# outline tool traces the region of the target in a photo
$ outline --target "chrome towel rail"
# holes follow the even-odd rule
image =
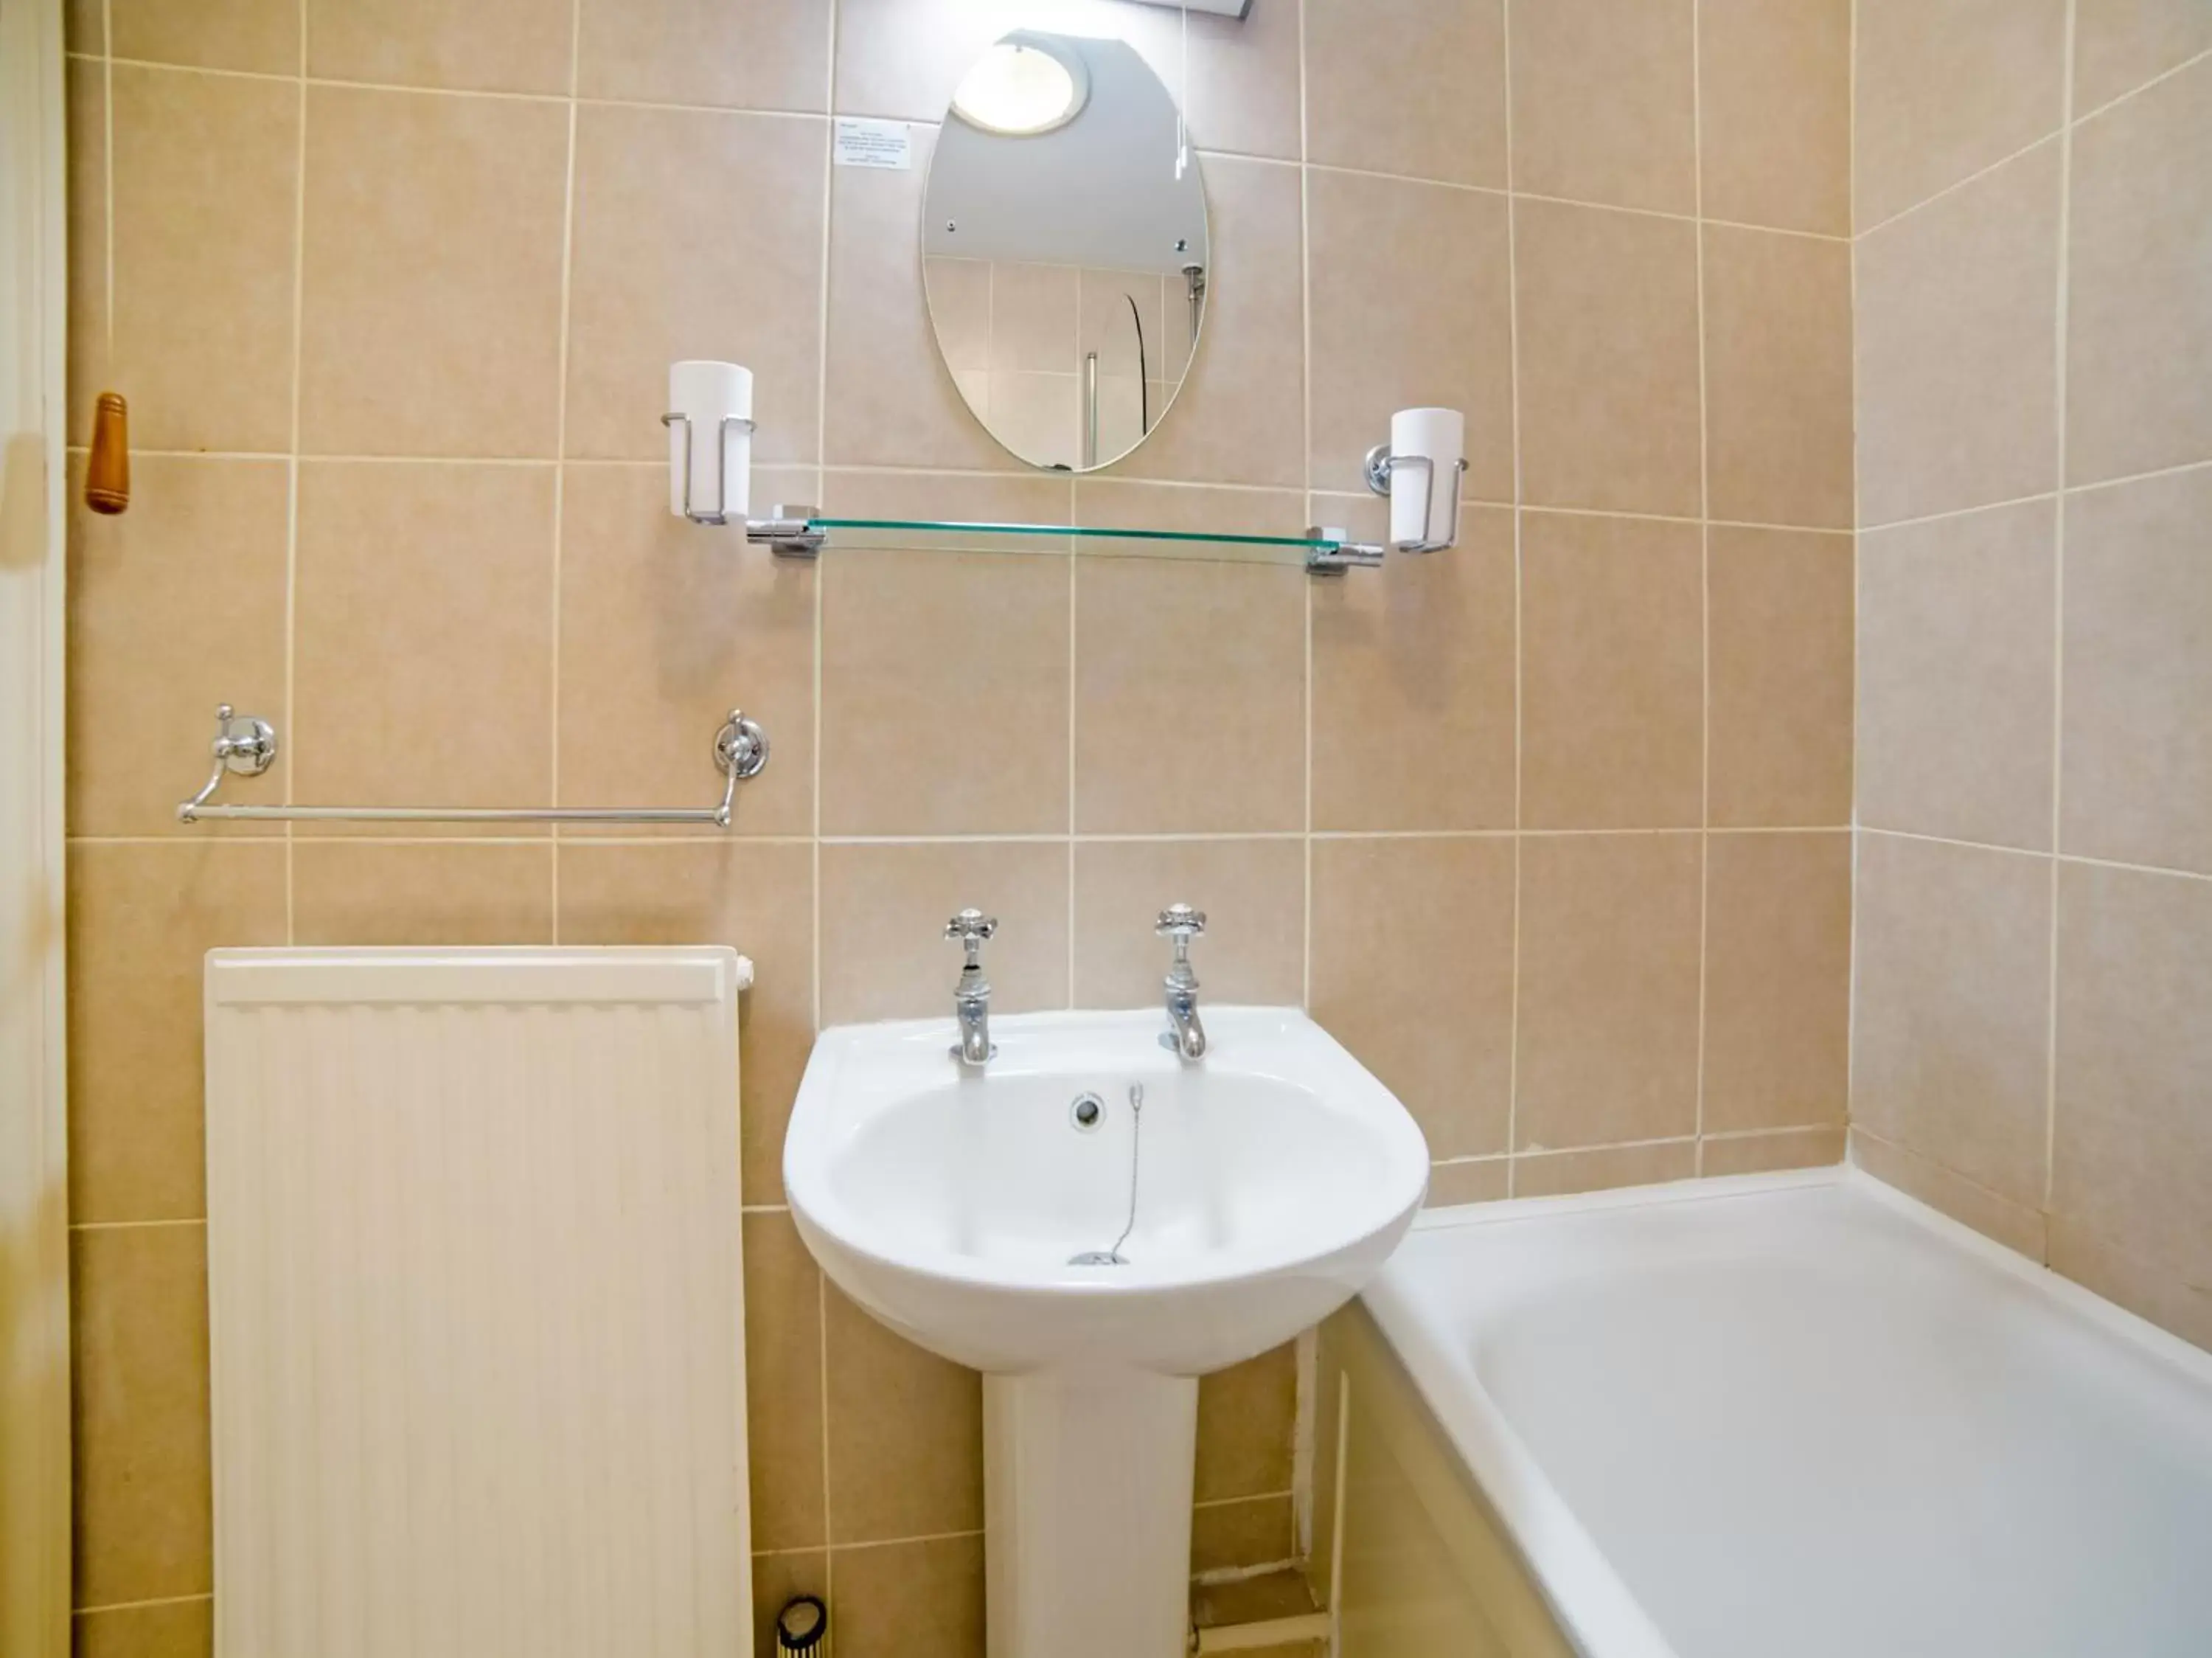
[[[737,784],[758,775],[767,765],[770,744],[762,726],[735,709],[715,735],[713,758],[726,781],[719,806],[698,808],[409,808],[285,805],[265,806],[210,803],[226,775],[260,776],[274,763],[279,742],[272,724],[254,716],[236,715],[229,704],[216,710],[217,734],[212,745],[213,765],[206,782],[196,795],[177,807],[178,820],[189,823],[204,820],[309,821],[456,822],[535,822],[617,824],[692,824],[726,829],[731,825]]]

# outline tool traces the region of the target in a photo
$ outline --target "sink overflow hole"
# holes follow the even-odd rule
[[[1105,1102],[1097,1094],[1086,1092],[1078,1095],[1072,1104],[1070,1112],[1073,1125],[1079,1132],[1094,1132],[1103,1125],[1105,1115]]]

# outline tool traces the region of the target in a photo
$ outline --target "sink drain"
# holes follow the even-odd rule
[[[1093,1251],[1079,1253],[1070,1258],[1067,1264],[1072,1266],[1117,1266],[1129,1264],[1125,1259],[1110,1251]]]

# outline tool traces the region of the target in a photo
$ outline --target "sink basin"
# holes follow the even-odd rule
[[[787,1140],[785,1176],[795,1222],[832,1279],[870,1313],[915,1343],[971,1368],[1001,1374],[1102,1363],[1192,1376],[1250,1358],[1319,1321],[1358,1291],[1398,1242],[1425,1192],[1429,1155],[1419,1131],[1396,1098],[1303,1012],[1273,1008],[1209,1009],[1210,1054],[1188,1064],[1158,1045],[1158,1013],[1059,1013],[1000,1018],[993,1027],[999,1055],[984,1072],[965,1071],[949,1055],[945,1020],[834,1028],[822,1034],[805,1076]],[[1078,1125],[1073,1103],[1086,1093],[1097,1100],[1093,1125]]]
[[[1277,1008],[1206,1008],[1207,1057],[1187,1063],[1159,1045],[1160,1011],[1042,1013],[994,1020],[997,1055],[983,1071],[964,1070],[951,1054],[951,1019],[831,1028],[818,1037],[787,1131],[785,1181],[797,1229],[831,1279],[867,1312],[916,1344],[983,1373],[991,1658],[1169,1658],[1183,1651],[1196,1376],[1252,1357],[1318,1322],[1358,1291],[1402,1237],[1425,1192],[1429,1154],[1417,1125],[1390,1092],[1302,1011]]]

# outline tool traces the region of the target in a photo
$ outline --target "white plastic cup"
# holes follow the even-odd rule
[[[1455,540],[1461,464],[1464,453],[1464,417],[1458,410],[1430,407],[1399,411],[1393,416],[1390,430],[1390,540],[1400,550]]]
[[[688,436],[691,512],[708,515],[720,504],[729,520],[741,522],[750,513],[750,467],[753,387],[752,371],[736,363],[693,359],[671,363],[668,411],[687,418],[669,425],[671,511],[684,516],[686,445]]]

